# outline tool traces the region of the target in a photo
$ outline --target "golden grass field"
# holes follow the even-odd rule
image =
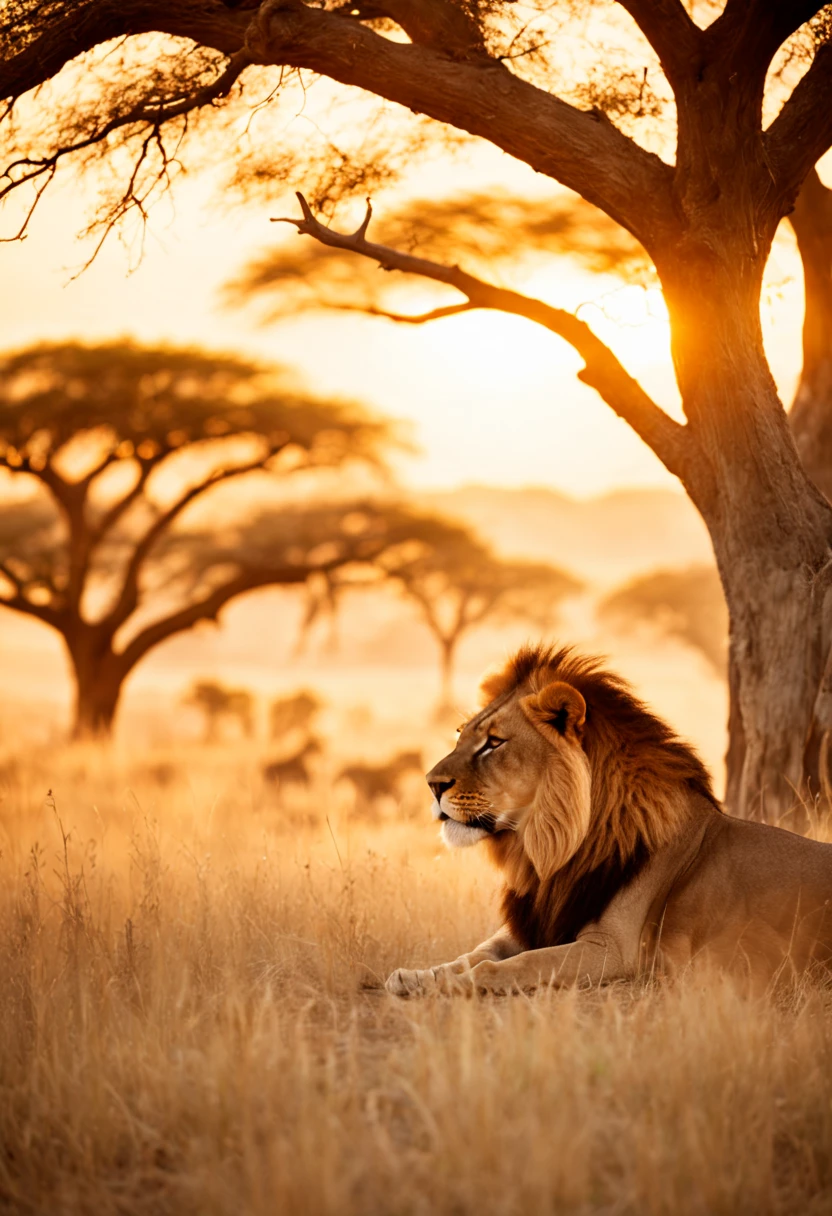
[[[0,777],[0,1210],[25,1213],[374,1214],[528,1214],[829,1213],[832,1209],[832,994],[810,990],[777,1005],[745,999],[720,979],[508,998],[398,1003],[375,987],[395,967],[451,959],[495,925],[496,880],[475,852],[444,854],[418,788],[371,821],[351,813],[349,796],[322,774],[311,792],[279,800],[263,791],[253,750],[229,745],[139,757],[93,746],[4,756]]]

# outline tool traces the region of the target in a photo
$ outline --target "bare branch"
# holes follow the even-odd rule
[[[695,61],[700,51],[703,33],[692,20],[680,0],[617,0],[632,17],[658,56],[664,72],[671,85],[683,75],[688,75],[694,69]]]
[[[799,82],[776,118],[765,133],[765,146],[772,171],[779,190],[792,203],[802,183],[812,168],[832,144],[832,42],[818,47],[810,68]]]
[[[268,453],[256,461],[217,472],[206,481],[193,486],[157,517],[136,545],[126,570],[122,589],[117,602],[107,617],[108,624],[114,628],[124,623],[137,608],[139,600],[138,586],[142,568],[151,550],[160,537],[191,503],[209,490],[226,481],[264,468],[265,464],[281,449],[270,446]]]
[[[324,304],[328,311],[334,311],[355,312],[388,320],[401,324],[421,325],[437,320],[473,311],[478,307],[470,302],[461,304],[437,308],[421,314],[402,314],[386,310],[370,304],[366,305],[333,302]]]
[[[151,472],[156,465],[151,461],[141,461],[139,476],[135,484],[123,497],[113,504],[89,530],[90,546],[92,550],[122,517],[132,504],[138,500],[145,487]]]
[[[298,193],[302,219],[282,218],[275,222],[291,222],[299,231],[326,245],[349,251],[376,261],[382,268],[419,276],[452,287],[466,297],[467,304],[455,306],[454,313],[478,308],[511,313],[534,321],[567,341],[584,359],[585,365],[578,378],[595,389],[619,416],[623,418],[650,447],[667,468],[684,481],[687,464],[692,454],[689,432],[661,410],[622,365],[614,354],[593,332],[588,325],[573,314],[522,294],[490,284],[463,271],[458,266],[447,266],[366,240],[367,219],[355,233],[339,234],[315,218],[306,200]]]
[[[5,561],[0,561],[0,574],[16,588],[14,597],[7,598],[0,595],[0,606],[10,608],[23,614],[31,616],[60,630],[63,622],[63,615],[56,609],[48,605],[42,605],[34,603],[24,595],[25,583],[10,569]]]
[[[271,567],[246,568],[233,579],[219,587],[201,601],[187,606],[168,617],[149,625],[133,638],[117,658],[123,672],[128,673],[149,650],[175,634],[185,631],[201,620],[216,620],[219,612],[230,600],[246,591],[277,584],[284,585],[297,585],[305,582],[311,572],[308,566]]]
[[[96,466],[87,473],[84,476],[77,484],[87,490],[97,478],[108,468],[114,463],[118,463],[120,458],[116,455],[115,451],[109,451]]]

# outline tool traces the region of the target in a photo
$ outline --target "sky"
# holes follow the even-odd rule
[[[628,486],[675,486],[675,482],[646,447],[576,375],[580,358],[561,340],[521,319],[495,314],[471,314],[416,328],[356,316],[306,315],[262,327],[254,312],[223,308],[219,290],[249,258],[279,240],[301,240],[290,228],[268,224],[270,215],[285,214],[290,202],[220,207],[216,177],[194,174],[153,211],[142,260],[112,237],[90,269],[73,278],[90,250],[75,238],[88,217],[96,182],[67,178],[47,194],[24,242],[0,244],[0,332],[6,349],[45,339],[79,338],[92,341],[128,335],[147,342],[197,343],[255,355],[295,366],[313,391],[358,399],[385,413],[406,420],[419,453],[398,459],[397,471],[404,484],[420,489],[450,488],[473,482],[509,486],[543,485],[583,498]],[[530,268],[516,285],[563,307],[578,309],[662,406],[680,416],[669,357],[668,330],[660,294],[594,276],[566,260]],[[775,244],[762,313],[773,371],[786,401],[790,399],[799,369],[802,292],[800,266],[789,230]],[[479,149],[451,165],[423,169],[420,189],[466,187],[488,181],[510,189],[540,191],[539,178],[494,149]],[[13,230],[14,214],[5,215],[4,232]]]

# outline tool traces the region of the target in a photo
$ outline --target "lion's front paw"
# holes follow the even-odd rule
[[[457,970],[455,965],[447,964],[424,970],[413,970],[399,969],[390,976],[386,983],[387,991],[393,995],[404,998],[433,994],[452,995],[470,995],[472,990],[470,969]]]
[[[420,970],[410,970],[399,968],[390,975],[386,982],[385,987],[390,994],[402,998],[408,998],[426,995],[437,990],[437,984],[435,974],[432,969]]]
[[[475,966],[470,973],[473,990],[480,994],[505,995],[513,990],[513,982],[500,962],[484,961]]]

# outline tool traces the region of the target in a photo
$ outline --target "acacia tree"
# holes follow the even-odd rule
[[[186,40],[172,71],[147,58],[98,107],[49,126],[43,150],[15,155],[8,184],[46,184],[65,154],[134,144],[140,160],[113,214],[135,202],[137,176],[168,131],[177,139],[189,115],[215,104],[250,69],[307,70],[371,93],[487,141],[581,195],[633,235],[650,255],[664,290],[672,328],[672,357],[687,422],[678,424],[633,380],[608,348],[576,317],[461,271],[369,242],[368,218],[351,237],[324,228],[306,206],[299,229],[399,270],[428,277],[460,292],[460,301],[431,316],[477,307],[507,310],[543,325],[573,345],[586,362],[581,375],[677,475],[709,527],[731,618],[728,800],[738,814],[777,816],[799,791],[820,789],[818,764],[832,721],[832,507],[806,474],[764,356],[759,311],[763,271],[776,227],[792,210],[803,182],[832,142],[832,54],[828,7],[809,0],[727,0],[721,10],[705,5],[709,25],[698,25],[680,0],[618,0],[641,37],[633,67],[647,66],[672,92],[677,120],[675,157],[664,160],[624,132],[591,97],[584,107],[557,94],[558,75],[531,53],[546,35],[523,40],[520,14],[500,0],[362,0],[358,4],[315,7],[293,0],[227,6],[211,0],[139,0],[132,3],[11,0],[0,28],[6,47],[0,91],[11,103],[56,74],[70,60],[114,39],[156,31]],[[803,25],[812,60],[767,126],[762,122],[765,88],[777,50]],[[172,160],[160,154],[163,177]]]
[[[355,458],[376,460],[387,429],[354,407],[315,399],[295,391],[274,371],[237,358],[190,350],[143,348],[121,343],[92,347],[69,344],[36,347],[0,360],[0,468],[35,485],[38,493],[7,506],[0,527],[0,604],[52,626],[64,640],[76,680],[75,734],[109,731],[125,678],[153,647],[202,620],[213,620],[228,601],[248,590],[272,584],[297,585],[384,546],[381,533],[342,531],[343,508],[269,511],[238,523],[226,502],[224,523],[195,522],[194,508],[210,495],[216,512],[223,509],[216,495],[221,484],[251,477],[288,477],[312,468],[340,466]]]
[[[572,576],[549,564],[498,558],[467,529],[444,520],[425,518],[420,540],[391,550],[380,560],[384,571],[414,604],[438,645],[440,653],[441,692],[438,711],[441,715],[453,707],[453,675],[458,646],[467,633],[489,621],[526,620],[545,631],[552,626],[557,605],[564,598],[581,590],[581,584]]]

